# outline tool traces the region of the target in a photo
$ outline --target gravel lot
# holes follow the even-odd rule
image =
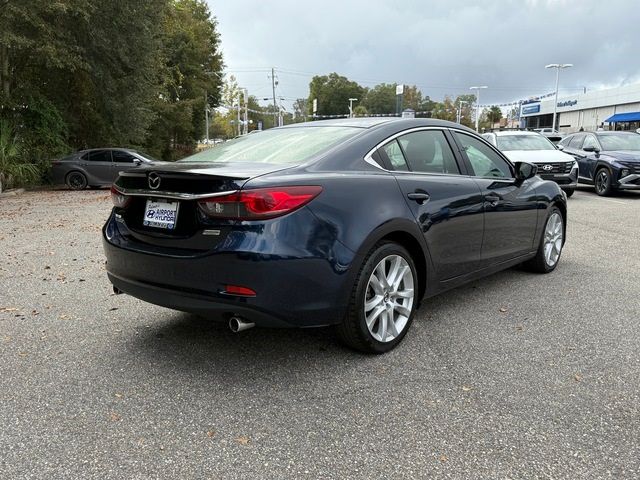
[[[569,200],[568,242],[557,270],[546,277],[512,269],[434,298],[423,307],[401,347],[384,356],[363,356],[339,346],[328,329],[302,331],[254,329],[236,335],[220,324],[112,294],[103,266],[100,229],[111,207],[107,191],[35,192],[0,199],[0,479],[27,478],[231,478],[639,478],[640,469],[640,194],[630,194],[604,199],[585,188]]]

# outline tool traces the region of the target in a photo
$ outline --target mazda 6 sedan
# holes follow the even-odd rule
[[[395,347],[405,336],[420,304],[430,297],[480,277],[523,263],[536,272],[548,273],[557,267],[565,239],[566,197],[557,184],[536,176],[536,166],[525,162],[512,163],[494,147],[467,128],[448,122],[423,119],[351,119],[297,124],[239,138],[172,164],[122,171],[111,190],[114,208],[102,231],[108,277],[117,293],[126,293],[147,302],[228,322],[233,331],[259,326],[280,327],[311,327],[334,325],[341,341],[364,352],[383,353]]]

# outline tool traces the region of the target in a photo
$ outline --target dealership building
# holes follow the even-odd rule
[[[557,106],[557,117],[556,124],[559,131],[566,133],[578,131],[581,127],[585,130],[595,130],[599,127],[603,127],[608,130],[634,130],[640,127],[640,84],[635,84],[609,89],[592,91],[568,96],[558,97]],[[520,114],[520,128],[543,128],[552,126],[555,97],[541,100],[529,100],[522,103]]]

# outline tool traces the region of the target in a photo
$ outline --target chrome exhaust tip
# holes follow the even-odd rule
[[[229,327],[232,332],[237,333],[251,328],[255,326],[255,323],[245,321],[239,317],[234,316],[229,319]]]

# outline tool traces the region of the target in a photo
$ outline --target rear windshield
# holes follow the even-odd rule
[[[301,163],[320,152],[362,132],[362,128],[339,126],[334,127],[310,127],[274,129],[248,135],[231,140],[181,160],[181,162],[229,163],[249,163],[290,164]]]
[[[555,150],[555,147],[547,138],[540,135],[506,135],[506,136],[497,136],[497,145],[500,150],[504,151],[527,150]]]
[[[599,135],[599,139],[605,151],[626,150],[640,150],[640,135],[636,133],[621,133],[619,134],[613,134]]]

